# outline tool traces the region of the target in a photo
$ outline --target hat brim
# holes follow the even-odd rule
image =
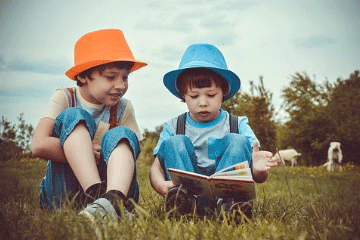
[[[227,93],[224,97],[223,103],[224,102],[228,100],[236,94],[240,88],[241,84],[240,78],[234,73],[232,71],[224,69],[208,67],[191,67],[194,68],[206,68],[211,70],[219,74],[226,79],[229,84],[229,90],[228,95]],[[169,91],[174,95],[179,98],[182,99],[181,95],[176,87],[176,80],[178,76],[180,73],[189,68],[184,68],[186,69],[179,69],[172,71],[169,72],[165,74],[163,80],[164,84]]]
[[[93,67],[99,66],[100,65],[109,63],[114,62],[122,61],[133,62],[134,64],[130,71],[131,72],[135,71],[147,65],[147,63],[135,60],[132,58],[120,58],[122,59],[110,60],[97,60],[91,61],[76,65],[68,70],[65,74],[71,79],[76,81],[75,76],[82,72]]]

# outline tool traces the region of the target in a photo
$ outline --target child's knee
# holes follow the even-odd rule
[[[176,149],[177,152],[188,152],[189,148],[189,147],[193,146],[190,139],[187,136],[183,135],[176,135],[167,139],[162,143],[160,148],[161,148],[166,151],[173,151]]]
[[[229,146],[244,147],[250,146],[250,142],[249,141],[244,135],[233,133],[229,133],[222,139],[226,141]]]
[[[167,139],[163,142],[163,144],[173,146],[187,145],[187,144],[191,143],[191,141],[187,136],[183,135],[175,135]]]
[[[60,138],[62,144],[64,143],[67,138],[73,131],[78,124],[84,124],[88,130],[91,137],[93,137],[95,133],[96,129],[96,124],[93,118],[88,112],[83,109],[79,108],[67,108],[56,118],[54,126],[54,137],[56,137]]]
[[[93,117],[85,110],[81,108],[73,107],[69,108],[67,108],[64,110],[59,114],[58,118],[72,118],[77,119],[75,118],[88,119],[92,119]]]
[[[120,126],[115,128],[114,128],[105,133],[102,139],[101,144],[101,149],[105,162],[107,162],[110,156],[110,155],[115,148],[121,144],[124,145],[124,144],[129,147],[133,154],[134,158],[134,160],[136,160],[140,152],[140,147],[139,142],[135,133],[128,128],[126,127]]]

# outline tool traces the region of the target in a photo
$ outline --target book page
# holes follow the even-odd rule
[[[222,178],[230,178],[247,179],[253,179],[252,176],[250,167],[245,169],[240,169],[231,171],[223,172],[219,174],[214,174],[210,177],[213,178],[219,177]]]
[[[178,185],[182,184],[188,192],[190,194],[201,196],[209,198],[212,198],[211,190],[209,181],[209,177],[199,174],[170,168],[169,167],[168,171],[173,182],[177,185]]]
[[[225,175],[226,175],[227,172],[237,170],[245,169],[249,169],[249,165],[248,161],[243,161],[245,162],[238,163],[221,170],[217,172],[210,176]]]
[[[256,198],[255,185],[253,180],[229,180],[218,178],[213,178],[211,182],[212,183],[211,188],[212,194],[218,198],[227,198],[242,197],[248,200],[245,201],[247,201]]]

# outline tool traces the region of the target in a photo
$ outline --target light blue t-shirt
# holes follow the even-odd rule
[[[215,164],[214,154],[210,153],[216,150],[216,140],[221,139],[228,133],[230,133],[229,114],[227,111],[221,110],[219,116],[215,119],[209,122],[202,123],[194,121],[190,116],[188,112],[186,116],[185,136],[189,137],[194,147],[197,158],[198,166],[202,168],[206,168]],[[156,156],[163,141],[164,141],[172,136],[176,135],[177,117],[175,117],[163,124],[163,130],[160,135],[157,145],[154,150],[154,156]],[[247,117],[238,117],[238,124],[239,134],[245,135],[252,147],[255,141],[259,142],[249,125]]]

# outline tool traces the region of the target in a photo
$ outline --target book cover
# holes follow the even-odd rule
[[[249,167],[247,160],[246,162],[239,163],[217,172],[210,176],[207,176],[195,173],[169,168],[168,170],[173,182],[178,185],[182,184],[187,190],[191,194],[211,199],[224,198],[244,197],[249,200],[256,198],[255,187],[255,183],[252,177],[251,170]]]

